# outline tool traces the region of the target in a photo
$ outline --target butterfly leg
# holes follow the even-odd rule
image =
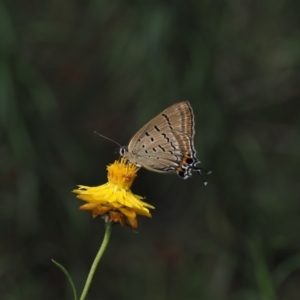
[[[141,165],[136,164],[137,169],[136,169],[135,173],[137,173],[141,167]]]

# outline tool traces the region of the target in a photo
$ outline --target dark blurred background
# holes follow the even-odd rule
[[[94,257],[102,240],[104,229],[102,218],[91,219],[91,213],[77,210],[82,203],[71,192],[77,184],[98,185],[106,182],[106,166],[119,157],[116,145],[93,134],[94,129],[122,144],[127,144],[132,135],[143,125],[168,106],[183,100],[189,100],[194,110],[196,121],[195,146],[203,167],[213,171],[206,188],[197,173],[186,181],[173,176],[140,170],[132,189],[134,193],[145,196],[147,202],[155,206],[152,219],[140,217],[138,234],[128,228],[114,227],[110,244],[96,273],[88,299],[146,299],[270,300],[277,299],[300,300],[300,184],[300,72],[300,34],[299,1],[286,0],[268,1],[237,0],[227,1],[124,1],[106,0],[76,1],[0,0],[0,164],[1,207],[0,248],[0,298],[4,300],[25,299],[72,299],[72,292],[62,272],[50,262],[52,258],[64,265],[73,277],[80,293]]]

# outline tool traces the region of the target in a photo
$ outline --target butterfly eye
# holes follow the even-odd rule
[[[124,155],[126,152],[126,150],[124,146],[122,146],[121,145],[120,150],[119,152],[121,156],[125,156]]]

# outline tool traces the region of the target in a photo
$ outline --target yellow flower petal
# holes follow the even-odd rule
[[[79,207],[82,210],[91,210],[93,215],[94,216],[101,215],[105,215],[109,216],[109,221],[118,222],[123,226],[126,224],[133,228],[137,228],[138,224],[136,217],[139,215],[151,217],[151,215],[148,208],[155,209],[152,205],[142,201],[143,197],[133,194],[130,189],[133,182],[137,175],[137,166],[128,162],[128,161],[122,158],[120,161],[116,161],[107,167],[108,173],[108,182],[102,185],[93,187],[82,185],[78,185],[77,189],[72,191],[77,194],[77,198],[87,202],[87,203]]]
[[[126,208],[120,208],[119,210],[126,216],[132,219],[136,218],[136,214],[134,210]]]

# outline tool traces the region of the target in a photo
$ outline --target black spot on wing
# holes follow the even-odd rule
[[[168,124],[170,129],[173,130],[173,126],[172,128],[169,117],[165,114],[162,114],[162,115],[166,120]]]
[[[176,149],[177,148],[173,145],[172,141],[170,144],[175,151]]]
[[[160,145],[157,146],[164,152],[166,151],[165,148]]]
[[[187,158],[186,161],[187,164],[191,164],[195,161],[191,158]]]
[[[186,174],[186,172],[182,170],[177,170],[177,173],[180,178],[185,178]]]
[[[168,144],[170,140],[169,139],[165,133],[162,134],[162,136],[167,140]]]

